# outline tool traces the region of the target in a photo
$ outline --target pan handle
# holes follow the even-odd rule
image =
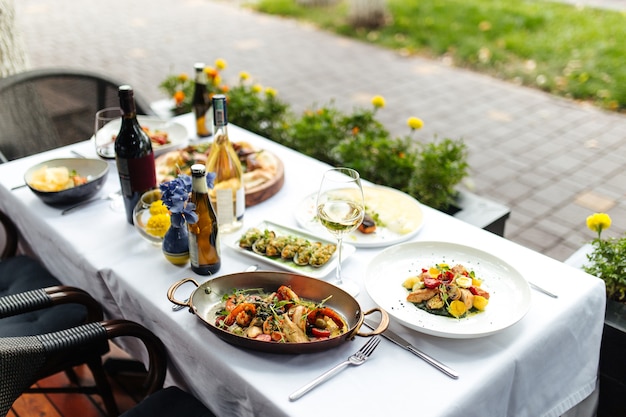
[[[185,301],[180,301],[174,298],[174,294],[179,287],[184,284],[188,282],[193,282],[196,287],[199,287],[199,284],[192,278],[184,278],[171,285],[167,292],[167,297],[169,301],[177,305],[184,307],[191,306],[191,297]]]
[[[357,333],[358,336],[367,337],[380,334],[386,330],[389,324],[389,317],[387,312],[378,307],[376,307],[371,309],[364,313],[364,317],[378,311],[381,315],[381,319],[379,325],[373,331],[364,333],[360,331]],[[359,331],[362,325],[362,320],[359,327]]]

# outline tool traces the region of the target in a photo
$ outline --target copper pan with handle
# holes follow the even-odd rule
[[[173,284],[168,290],[167,297],[172,303],[187,307],[214,333],[226,342],[245,348],[274,353],[310,353],[330,349],[355,338],[355,336],[367,337],[382,333],[387,328],[389,321],[388,314],[379,308],[374,308],[364,313],[356,299],[341,289],[324,281],[293,273],[270,271],[256,271],[231,274],[211,279],[201,284],[191,278],[185,278]],[[229,332],[215,324],[216,312],[223,303],[223,296],[236,290],[255,289],[268,294],[275,291],[282,285],[288,286],[301,298],[317,302],[325,300],[324,305],[333,309],[345,319],[348,329],[344,334],[333,338],[300,343],[278,342],[269,342],[250,338]],[[380,316],[380,324],[372,331],[362,332],[361,329],[365,316],[377,312]],[[188,300],[180,301],[175,295],[180,286],[190,282],[196,286]]]

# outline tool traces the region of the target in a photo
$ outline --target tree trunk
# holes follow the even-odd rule
[[[383,26],[385,22],[387,13],[385,0],[349,0],[349,13],[348,18],[351,25],[355,27],[378,28]]]
[[[24,71],[28,68],[28,61],[21,37],[18,32],[15,22],[15,15],[14,0],[0,0],[0,77],[4,77],[11,74]]]

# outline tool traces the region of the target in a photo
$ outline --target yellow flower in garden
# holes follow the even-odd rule
[[[277,93],[278,92],[274,89],[270,87],[267,87],[265,90],[266,95],[273,97],[276,97]]]
[[[377,108],[381,108],[385,106],[385,100],[382,96],[378,95],[376,96],[374,96],[371,101],[372,105]]]
[[[217,75],[213,78],[213,82],[212,80],[213,85],[218,86],[221,84],[221,80],[222,80],[221,76]]]
[[[150,204],[149,211],[152,217],[153,216],[159,214],[168,214],[169,212],[168,208],[165,205],[162,200],[159,200],[155,201]]]
[[[189,78],[188,74],[184,73],[182,73],[178,75],[178,79],[180,82],[184,82],[188,80]]]
[[[417,130],[422,128],[424,124],[424,123],[420,118],[414,117],[409,117],[407,121],[408,126],[413,130]]]
[[[248,72],[242,71],[239,73],[239,77],[241,81],[245,81],[249,79],[250,79],[250,74]]]
[[[162,238],[170,227],[170,215],[166,214],[161,213],[161,214],[152,215],[147,221],[145,230],[148,234]]]
[[[609,215],[605,213],[595,213],[589,216],[586,220],[587,227],[591,230],[597,232],[599,236],[603,230],[608,229],[611,225],[611,219]]]
[[[221,58],[219,58],[215,61],[215,65],[218,70],[224,70],[227,66],[227,64],[225,60]]]
[[[252,87],[252,91],[256,93],[260,93],[263,89],[263,88],[260,84],[256,84]]]

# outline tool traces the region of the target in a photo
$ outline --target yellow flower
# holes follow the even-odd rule
[[[413,130],[417,130],[422,128],[424,124],[424,123],[420,118],[414,117],[409,117],[407,121],[408,126]]]
[[[213,82],[212,80],[213,85],[218,86],[220,85],[222,80],[221,76],[217,75],[213,78]]]
[[[586,218],[586,222],[587,226],[590,230],[597,232],[599,236],[603,230],[608,229],[611,225],[611,219],[609,215],[605,213],[595,213]]]
[[[385,106],[385,100],[382,96],[378,95],[376,96],[374,96],[371,101],[372,105],[377,108],[381,108]]]
[[[152,217],[153,216],[159,214],[168,214],[168,209],[165,205],[162,200],[158,200],[156,201],[155,201],[150,204],[149,211]]]
[[[274,89],[270,87],[267,87],[265,90],[266,95],[273,97],[276,97],[277,93],[278,92]]]
[[[182,73],[178,75],[178,79],[180,82],[184,82],[188,80],[189,78],[187,74],[186,73]]]
[[[215,62],[216,69],[223,70],[227,67],[227,64],[225,60],[221,58],[218,58]]]
[[[260,84],[256,84],[252,87],[252,91],[256,93],[260,93],[263,89],[263,88]]]
[[[239,73],[239,77],[241,81],[245,81],[249,79],[250,78],[250,74],[248,72],[242,71]]]
[[[148,220],[146,224],[146,233],[155,236],[163,238],[170,226],[170,215],[166,214],[161,213],[161,214],[152,215]]]

